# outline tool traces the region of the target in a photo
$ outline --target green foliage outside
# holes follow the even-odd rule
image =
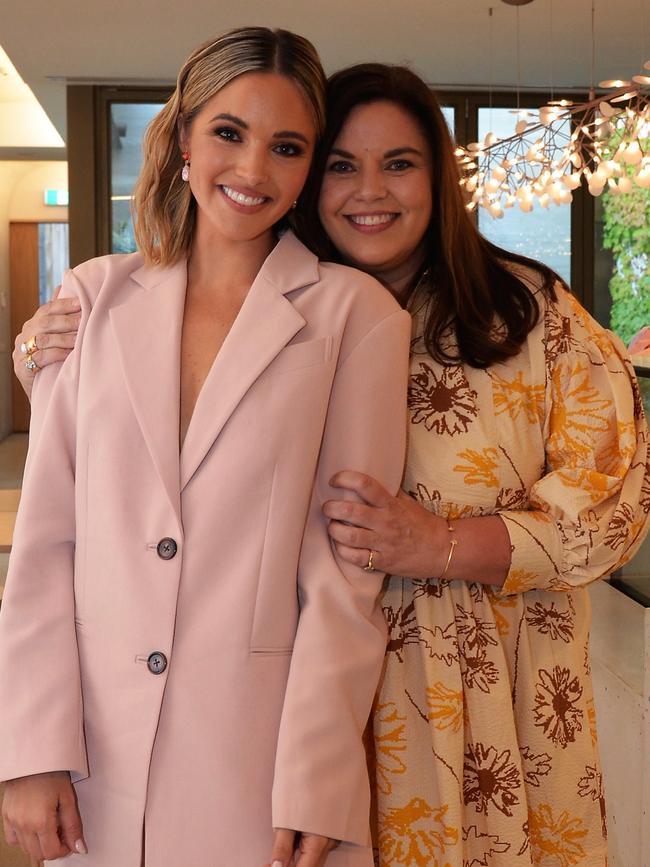
[[[612,251],[614,258],[614,272],[608,284],[612,300],[611,327],[626,344],[643,325],[650,325],[650,188],[642,188],[634,185],[631,192],[617,195],[606,192],[602,196],[604,219],[603,246]],[[617,149],[619,141],[615,136],[611,141],[612,153]],[[642,147],[645,152],[650,142],[643,141]],[[628,175],[632,177],[632,169],[626,168]]]
[[[129,253],[134,252],[136,248],[132,225],[130,220],[126,220],[113,226],[112,235],[112,252],[117,253]]]

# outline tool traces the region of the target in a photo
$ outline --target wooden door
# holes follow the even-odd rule
[[[24,322],[33,315],[39,304],[39,237],[38,222],[11,222],[10,227],[10,282],[11,328],[13,339],[19,333]],[[14,431],[25,432],[29,427],[30,410],[29,403],[17,379],[12,376],[12,406]]]

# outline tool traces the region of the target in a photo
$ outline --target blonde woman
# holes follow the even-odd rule
[[[278,865],[366,867],[372,863],[368,826],[369,790],[361,738],[382,664],[386,630],[377,603],[381,574],[346,564],[333,553],[321,505],[334,494],[328,481],[340,466],[360,467],[395,492],[402,476],[409,317],[374,279],[342,266],[322,264],[288,231],[279,238],[283,220],[300,193],[323,122],[323,73],[312,45],[294,34],[251,27],[229,33],[196,50],[181,69],[175,93],[147,132],[143,170],[136,192],[138,254],[93,259],[66,274],[62,294],[79,302],[80,324],[75,349],[64,362],[48,365],[35,380],[29,454],[0,626],[0,778],[7,780],[3,811],[5,835],[33,857],[49,861],[70,855],[93,867],[191,867]]]

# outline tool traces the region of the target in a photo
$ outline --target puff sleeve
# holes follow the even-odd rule
[[[501,512],[509,533],[512,551],[511,567],[500,593],[506,595],[533,589],[568,591],[614,571],[634,555],[647,533],[650,508],[650,459],[647,428],[634,371],[619,338],[600,327],[567,291],[557,286],[557,301],[549,303],[544,314],[544,349],[546,373],[544,435],[546,471],[530,490],[529,510]]]

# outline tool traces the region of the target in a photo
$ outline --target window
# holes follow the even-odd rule
[[[556,206],[552,202],[547,209],[542,208],[536,199],[533,211],[525,214],[516,206],[505,210],[503,218],[495,219],[482,208],[478,209],[479,227],[483,235],[495,244],[508,250],[543,262],[559,274],[569,284],[571,280],[571,208],[567,205]],[[517,117],[512,109],[480,107],[478,111],[478,140],[483,141],[488,132],[493,131],[501,140],[513,136]]]
[[[131,216],[131,199],[133,188],[139,174],[142,162],[142,143],[147,126],[161,109],[160,103],[112,102],[110,106],[110,186],[111,252],[131,252],[136,249]]]

